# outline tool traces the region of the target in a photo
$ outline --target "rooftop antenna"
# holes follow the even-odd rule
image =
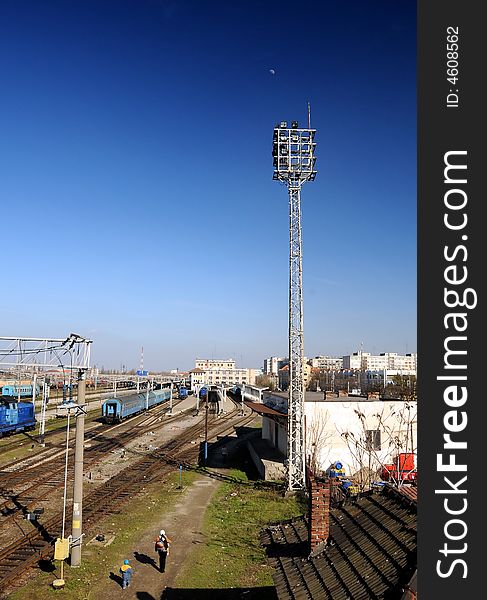
[[[144,349],[142,345],[141,350],[141,358],[140,367],[140,371],[143,371],[144,369]]]
[[[311,125],[310,110],[310,103],[308,100],[308,129],[311,129]]]

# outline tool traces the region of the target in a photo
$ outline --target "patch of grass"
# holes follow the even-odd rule
[[[199,476],[191,471],[184,471],[182,478],[183,491],[179,489],[179,472],[172,473],[160,481],[149,485],[117,515],[110,516],[100,523],[85,541],[82,554],[82,565],[77,568],[72,568],[66,563],[64,569],[64,577],[66,584],[63,591],[52,589],[52,581],[60,576],[60,562],[54,561],[55,571],[49,573],[41,572],[35,579],[31,580],[20,589],[8,596],[9,600],[49,600],[57,594],[72,600],[93,600],[97,598],[103,598],[104,590],[111,586],[110,573],[118,574],[123,558],[132,557],[132,552],[142,534],[156,521],[163,517],[165,512],[171,510],[175,502],[180,500],[181,494]],[[105,547],[86,544],[97,532],[116,535],[113,543]]]
[[[229,588],[234,587],[245,588],[272,585],[272,570],[267,564],[264,550],[259,543],[259,533],[262,528],[275,521],[288,519],[303,514],[305,506],[297,496],[284,497],[283,493],[269,489],[255,489],[249,486],[236,483],[224,483],[218,490],[206,512],[204,523],[204,532],[209,542],[190,553],[176,581],[177,587],[190,588]],[[234,471],[230,474],[244,481],[248,480],[243,472]]]

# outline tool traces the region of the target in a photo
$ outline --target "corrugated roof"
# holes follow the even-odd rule
[[[314,556],[309,555],[308,533],[307,524],[303,517],[266,529],[261,536],[261,540],[275,569],[274,580],[279,600],[341,600],[377,598],[400,599],[416,568],[416,504],[406,501],[403,495],[394,493],[387,489],[365,495],[354,501],[348,500],[330,511],[330,535],[329,542],[320,553]]]
[[[417,488],[414,484],[414,486],[410,485],[403,485],[402,487],[398,489],[398,492],[413,502],[417,502]]]
[[[287,413],[280,412],[276,410],[271,408],[264,404],[249,401],[245,401],[245,404],[254,411],[260,414],[272,415],[279,416],[287,418]]]

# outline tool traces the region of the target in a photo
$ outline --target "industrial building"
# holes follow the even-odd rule
[[[304,406],[305,432],[305,450],[308,463],[313,465],[317,472],[326,473],[334,463],[340,462],[348,476],[354,476],[363,481],[372,474],[378,474],[385,465],[393,464],[400,454],[416,455],[417,445],[417,401],[367,399],[359,396],[330,397],[321,392],[306,392]],[[274,478],[277,471],[284,475],[288,449],[288,399],[285,393],[261,391],[256,388],[262,398],[261,402],[246,401],[247,405],[262,416],[262,444],[250,450],[257,467],[264,478]],[[274,457],[270,462],[265,458],[267,449]],[[247,387],[248,397],[253,393]]]

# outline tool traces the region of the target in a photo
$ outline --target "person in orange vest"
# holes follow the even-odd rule
[[[164,530],[160,530],[159,536],[156,538],[155,545],[155,550],[159,556],[159,568],[161,573],[164,573],[167,557],[169,550],[171,542],[170,538],[168,538]]]
[[[133,572],[133,570],[129,563],[129,559],[125,559],[123,564],[120,568],[120,572],[122,575],[122,589],[126,589],[130,584]]]

